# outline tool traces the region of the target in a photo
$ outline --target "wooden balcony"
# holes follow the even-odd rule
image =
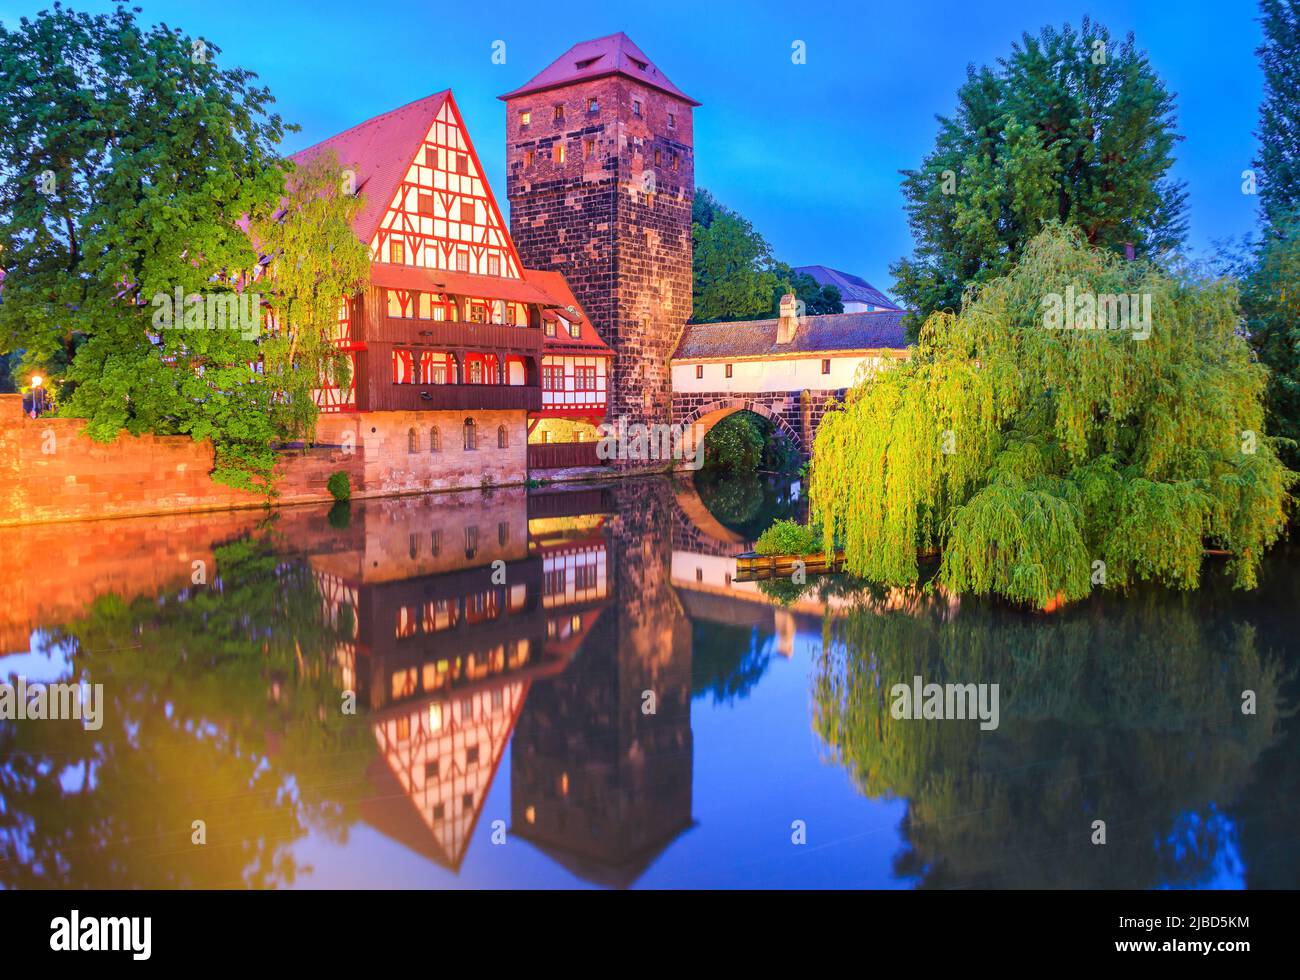
[[[489,352],[506,352],[524,355],[535,354],[542,350],[543,334],[540,328],[455,321],[442,321],[387,317],[381,317],[373,324],[366,324],[365,337],[366,342],[391,343],[407,346],[426,346],[441,350],[471,350]]]
[[[455,384],[433,385],[400,384],[390,383],[375,384],[369,410],[386,411],[454,410],[459,411],[509,410],[523,410],[534,412],[540,409],[542,396],[540,388],[535,386],[479,384]]]
[[[598,457],[597,450],[599,444],[596,440],[585,442],[553,443],[530,443],[527,448],[527,461],[529,470],[603,466],[605,462]]]

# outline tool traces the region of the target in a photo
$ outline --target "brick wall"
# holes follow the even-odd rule
[[[216,483],[209,476],[213,463],[212,445],[183,436],[121,436],[111,444],[96,443],[84,435],[85,421],[45,417],[34,421],[23,414],[20,395],[0,395],[0,526],[20,524],[232,509],[265,506],[263,496]],[[330,500],[326,484],[332,472],[348,472],[355,497],[374,496],[498,485],[523,483],[526,479],[526,417],[523,411],[473,412],[478,428],[478,450],[466,452],[463,437],[464,412],[396,412],[322,417],[318,430],[319,447],[284,451],[277,466],[278,504]],[[428,432],[436,424],[443,434],[443,452],[429,453]],[[407,432],[413,426],[420,435],[418,452],[409,454]],[[498,449],[498,425],[507,427],[507,449]]]

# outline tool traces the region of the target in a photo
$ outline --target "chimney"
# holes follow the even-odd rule
[[[779,309],[780,313],[777,332],[777,343],[784,345],[792,342],[798,327],[798,305],[794,294],[787,293],[781,297]]]

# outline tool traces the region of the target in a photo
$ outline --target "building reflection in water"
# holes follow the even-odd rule
[[[670,580],[672,496],[662,480],[588,489],[404,501],[362,509],[356,547],[309,556],[329,622],[354,638],[338,647],[340,679],[368,712],[379,754],[371,768],[374,794],[360,804],[361,817],[387,836],[453,870],[459,870],[507,746],[512,738],[512,834],[527,839],[574,872],[599,883],[630,885],[658,853],[691,823],[690,629]]]

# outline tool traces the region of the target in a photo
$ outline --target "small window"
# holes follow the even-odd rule
[[[732,378],[733,374],[733,364],[725,364],[725,378]]]
[[[500,257],[497,255],[488,255],[487,262],[488,274],[494,276],[500,276]]]
[[[521,128],[525,128],[529,126],[531,121],[531,112],[527,110],[524,110],[519,112],[519,123]]]
[[[425,764],[425,773],[426,779],[436,780],[439,775],[439,761],[435,759]]]
[[[435,530],[431,532],[431,555],[435,557],[439,556],[441,552],[442,536],[441,530]]]
[[[461,272],[469,272],[469,251],[466,249],[461,249],[457,251],[456,260],[456,271]]]
[[[669,129],[674,129],[676,124],[675,121],[675,113],[667,113],[667,125]]]
[[[498,522],[498,541],[500,546],[504,546],[508,544],[510,535],[510,528],[508,522]]]
[[[399,240],[394,240],[390,242],[390,261],[395,264],[404,264],[405,258],[404,243]]]
[[[821,373],[824,375],[829,375],[831,371],[831,363],[830,359],[822,359],[821,364]]]
[[[551,319],[546,319],[543,326],[545,336],[550,337],[556,337],[556,325],[555,321]]]
[[[696,379],[702,379],[704,374],[704,366],[701,364],[696,366]]]
[[[553,121],[558,124],[564,122],[565,115],[564,114],[564,106],[561,104],[554,107]]]
[[[597,98],[593,97],[588,100],[587,109],[588,113],[597,113],[599,110],[599,103]]]
[[[535,154],[533,150],[530,149],[525,151],[524,158],[524,164],[527,169],[533,167],[535,160]]]
[[[565,145],[562,143],[556,143],[553,147],[553,161],[558,164],[563,164],[565,161]]]
[[[674,153],[671,158],[671,169],[675,172],[679,170],[679,156]]]
[[[417,453],[419,450],[419,439],[417,431],[413,428],[408,429],[408,453]]]
[[[477,550],[478,530],[477,526],[469,526],[465,528],[465,555],[467,559],[472,559],[476,554]]]
[[[419,545],[420,536],[414,533],[409,535],[409,541],[408,552],[409,558],[413,560],[418,557]]]
[[[429,194],[419,193],[417,201],[417,210],[418,214],[426,216],[435,216],[435,199],[433,195]]]
[[[509,444],[508,429],[503,425],[498,426],[497,434],[498,448],[500,449],[504,449],[508,448]]]
[[[568,332],[572,338],[576,339],[580,337],[581,331],[580,323],[577,320],[569,324]]]
[[[633,100],[633,115],[639,118],[642,114],[642,104],[640,100]]]
[[[457,162],[457,173],[461,175],[469,175],[469,159],[467,154],[457,154],[456,164]]]
[[[442,446],[439,426],[435,426],[430,429],[429,438],[429,451],[432,453],[437,453],[442,451]]]
[[[473,451],[477,449],[477,441],[476,424],[472,418],[466,418],[463,423],[464,441],[464,449],[467,451]]]
[[[460,205],[460,221],[463,223],[469,223],[471,224],[475,222],[475,207],[474,202],[462,201]]]
[[[591,159],[595,153],[595,139],[588,139],[584,141],[584,159]]]
[[[654,162],[655,166],[660,166],[662,162],[662,155],[660,149],[656,148],[654,152]]]
[[[430,147],[426,147],[425,152],[425,166],[432,168],[436,168],[438,159],[437,154],[438,152],[436,148]]]

